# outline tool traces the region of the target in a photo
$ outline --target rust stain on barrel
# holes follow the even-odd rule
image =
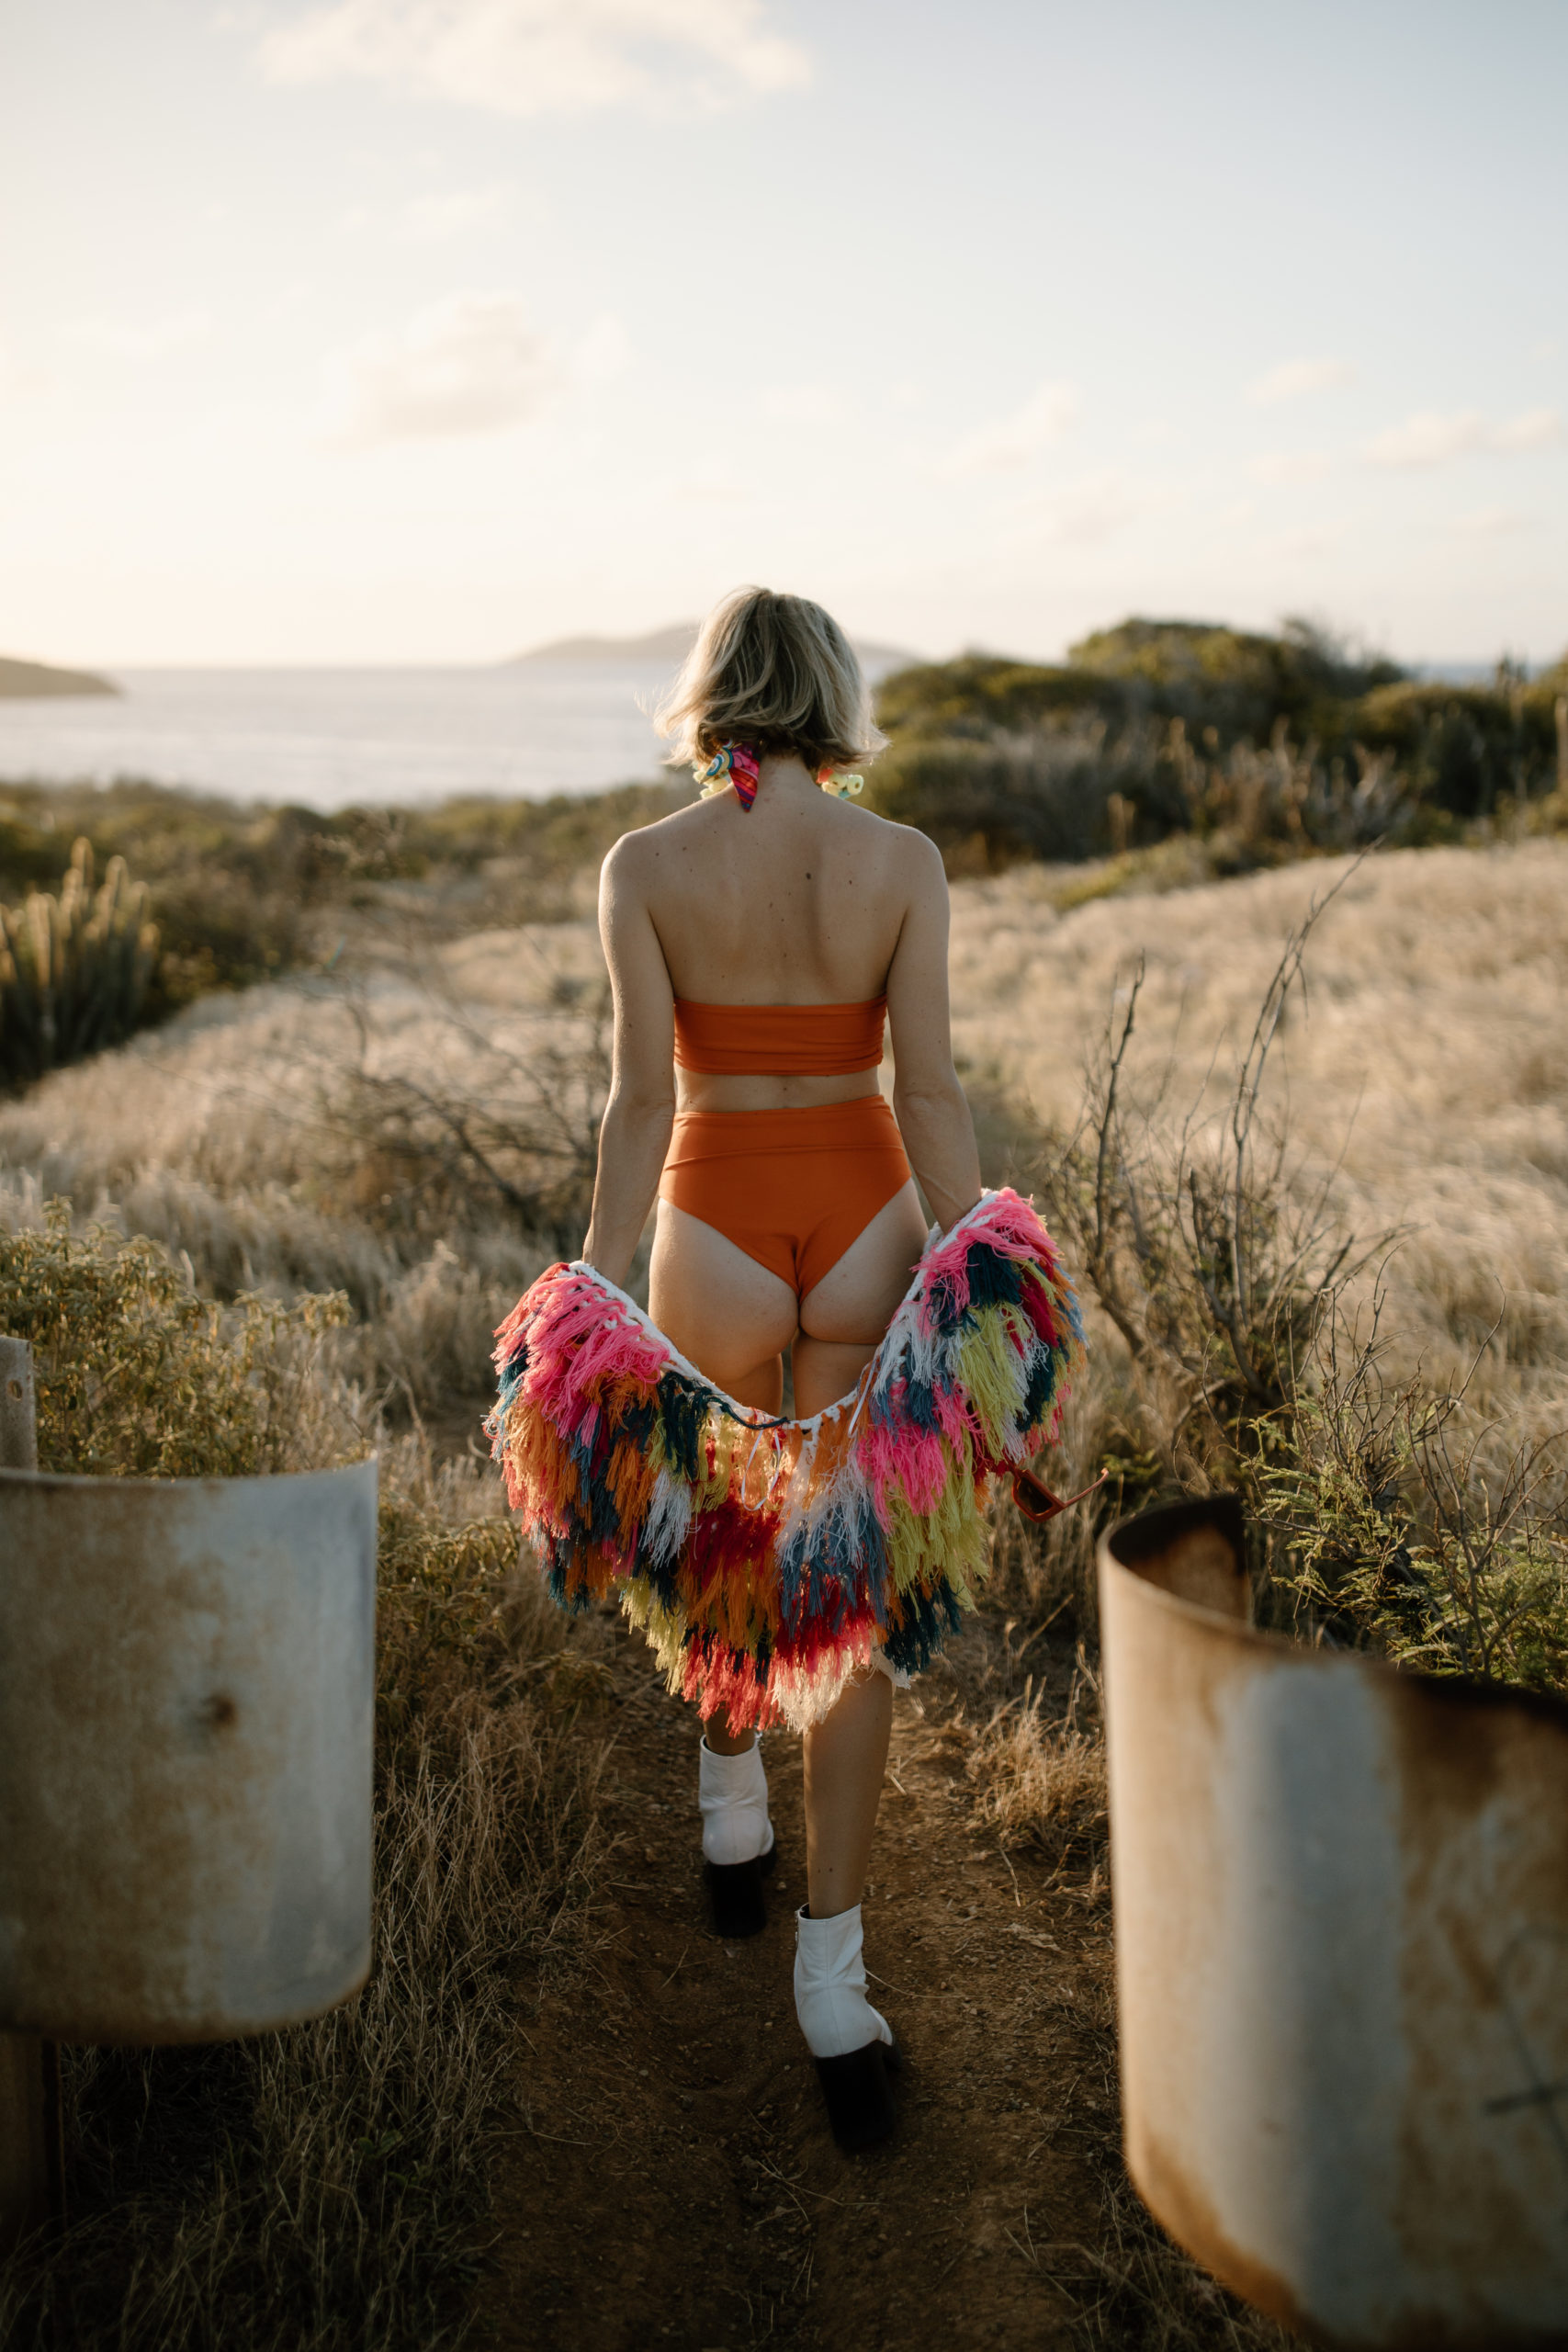
[[[18,1927],[10,1951],[0,1951],[0,2014],[77,2040],[201,2041],[315,2014],[361,1984],[368,1965],[370,1735],[375,1467],[366,1463],[350,1471],[234,1481],[105,1481],[0,1475],[0,1536],[8,1556],[0,1587],[0,1789],[11,1832],[0,1855],[0,1910]]]
[[[1299,1647],[1248,1630],[1240,1511],[1224,1498],[1145,1514],[1101,1539],[1101,1572],[1127,2160],[1143,2195],[1174,2234],[1231,2287],[1303,2335],[1349,2352],[1549,2352],[1568,2346],[1568,1708],[1553,1698],[1397,1672],[1373,1659]]]

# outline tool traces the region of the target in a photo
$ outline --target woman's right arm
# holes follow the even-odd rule
[[[944,1230],[980,1199],[981,1181],[972,1120],[952,1058],[948,984],[949,898],[940,854],[927,837],[910,832],[899,846],[911,866],[908,904],[886,983],[896,1066],[893,1105],[912,1168],[939,1226]]]
[[[599,923],[613,992],[614,1040],[611,1091],[601,1126],[592,1216],[581,1254],[614,1283],[624,1285],[655,1197],[671,1131],[674,1109],[672,988],[642,888],[640,857],[635,835],[623,838],[608,854],[601,873]]]

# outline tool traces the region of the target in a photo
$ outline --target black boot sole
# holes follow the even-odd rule
[[[896,2117],[891,2077],[900,2067],[901,2055],[896,2043],[890,2045],[878,2039],[859,2051],[843,2056],[815,2061],[835,2141],[846,2152],[856,2153],[878,2144],[889,2137],[895,2128]]]
[[[743,1863],[729,1865],[704,1864],[704,1874],[708,1889],[715,1933],[723,1940],[744,1939],[763,1931],[767,1923],[762,1881],[775,1868],[778,1849],[776,1840],[764,1855]]]

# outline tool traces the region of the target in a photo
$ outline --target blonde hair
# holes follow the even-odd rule
[[[870,694],[854,650],[839,625],[815,602],[759,588],[737,589],[710,612],[667,697],[655,712],[655,724],[672,742],[667,764],[706,763],[727,743],[746,743],[759,754],[794,752],[815,776],[824,768],[838,770],[875,756],[886,741],[873,722]]]

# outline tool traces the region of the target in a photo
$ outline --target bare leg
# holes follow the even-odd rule
[[[850,1685],[828,1716],[806,1734],[804,1745],[808,1905],[812,1918],[828,1918],[859,1905],[863,1894],[889,1744],[893,1686],[885,1673],[874,1670]]]
[[[874,1668],[848,1687],[826,1719],[807,1733],[804,1743],[808,1905],[813,1919],[828,1918],[853,1908],[862,1901],[886,1768],[891,1724],[893,1686],[886,1675]],[[801,1305],[801,1329],[793,1354],[796,1412],[807,1417],[852,1391],[901,1298],[925,1236],[912,1184],[886,1206]]]
[[[755,1744],[756,1735],[754,1729],[749,1728],[738,1733],[731,1729],[727,1711],[721,1705],[708,1720],[705,1732],[708,1747],[716,1754],[729,1756],[744,1753]]]

